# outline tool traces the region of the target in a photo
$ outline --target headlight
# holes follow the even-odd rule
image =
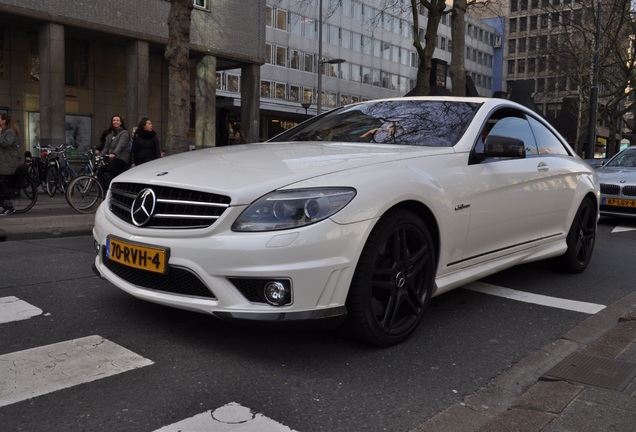
[[[272,192],[260,198],[249,206],[232,225],[232,231],[271,231],[295,228],[311,224],[327,218],[331,216],[343,208],[352,200],[356,193],[355,189],[349,188],[314,188],[308,189],[281,191]]]

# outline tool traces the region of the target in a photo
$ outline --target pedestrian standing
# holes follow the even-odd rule
[[[110,175],[110,180],[128,169],[130,156],[129,147],[129,141],[130,137],[123,118],[115,114],[111,119],[111,124],[109,128],[103,144],[96,148],[97,153],[103,153],[109,157],[106,172]]]
[[[139,165],[141,164],[161,157],[161,147],[159,137],[157,133],[153,129],[152,121],[146,117],[142,117],[133,136],[132,152],[131,157],[131,166]]]
[[[5,113],[0,113],[0,203],[3,208],[0,215],[12,215],[15,211],[11,198],[9,184],[11,176],[15,174],[19,165],[19,158],[18,154],[19,142],[18,143],[19,134],[18,130],[9,114]]]

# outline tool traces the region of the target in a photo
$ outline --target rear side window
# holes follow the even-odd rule
[[[570,154],[559,139],[547,128],[537,120],[529,116],[529,121],[536,140],[539,155],[552,155],[557,154],[568,155]]]
[[[527,157],[528,156],[536,155],[538,152],[534,136],[532,130],[528,121],[522,113],[520,116],[511,116],[502,118],[497,121],[489,132],[489,135],[503,136],[517,139],[524,142]]]

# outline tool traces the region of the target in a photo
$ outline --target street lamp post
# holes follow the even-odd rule
[[[317,66],[318,70],[317,97],[317,115],[321,115],[322,105],[322,65],[326,63],[327,64],[336,64],[345,62],[345,59],[339,59],[323,60],[322,44],[323,40],[323,1],[321,0],[319,2],[318,39],[318,57]]]

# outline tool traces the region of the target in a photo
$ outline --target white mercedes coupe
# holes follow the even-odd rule
[[[418,327],[430,298],[520,263],[546,259],[558,270],[581,273],[589,264],[594,247],[599,209],[599,186],[595,171],[580,159],[560,135],[537,113],[504,99],[432,97],[372,100],[340,108],[310,119],[267,142],[206,149],[174,155],[135,167],[114,179],[96,215],[94,233],[97,255],[94,267],[99,276],[137,298],[165,305],[210,314],[224,320],[290,324],[344,325],[355,337],[380,347],[400,343]]]

